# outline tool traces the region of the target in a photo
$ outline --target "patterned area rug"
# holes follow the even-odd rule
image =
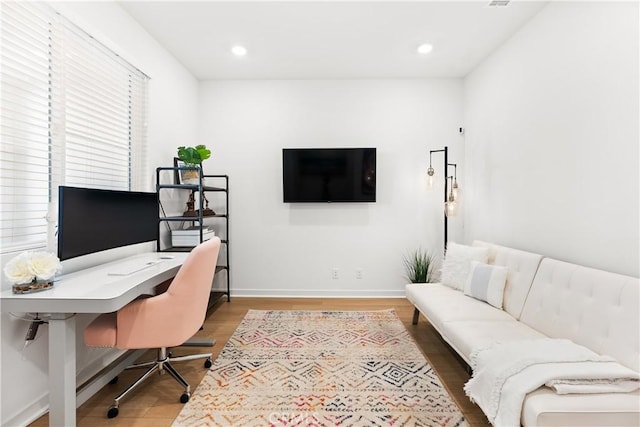
[[[250,310],[225,346],[205,377],[174,422],[172,426],[391,426],[468,426],[463,416],[393,310],[361,312],[284,311],[266,311]]]

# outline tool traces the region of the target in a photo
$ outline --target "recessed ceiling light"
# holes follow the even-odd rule
[[[231,48],[231,51],[234,55],[239,56],[243,56],[247,54],[247,50],[244,46],[238,45],[236,45]]]
[[[425,43],[426,44],[422,44],[417,48],[417,52],[421,54],[426,54],[430,53],[433,49],[433,47],[431,44]]]

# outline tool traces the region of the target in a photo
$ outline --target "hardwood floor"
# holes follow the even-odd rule
[[[418,325],[412,325],[413,307],[406,299],[313,299],[287,298],[246,298],[234,297],[231,303],[221,302],[210,309],[203,330],[196,336],[214,338],[218,341],[212,350],[204,348],[174,348],[174,354],[186,354],[212,351],[214,360],[249,309],[276,310],[352,310],[361,311],[394,308],[457,404],[471,426],[490,426],[481,410],[464,395],[463,386],[469,377],[465,365],[440,337],[430,324],[421,315]],[[116,384],[106,386],[77,410],[77,426],[126,426],[153,427],[170,426],[182,407],[178,400],[182,392],[181,387],[168,375],[155,375],[121,404],[119,416],[110,420],[106,416],[106,412],[116,394],[136,379],[140,372],[132,370],[121,373]],[[202,360],[174,364],[176,368],[187,380],[194,391],[206,372]],[[46,414],[30,425],[36,427],[49,425]],[[149,352],[145,360],[153,359],[154,354]]]

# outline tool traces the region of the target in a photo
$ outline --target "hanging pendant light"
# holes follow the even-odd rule
[[[444,168],[442,175],[444,180],[443,184],[444,208],[444,249],[446,250],[448,239],[448,218],[456,216],[459,208],[460,187],[457,178],[457,163],[448,163],[448,147],[445,146],[443,149],[429,151],[429,166],[427,170],[427,189],[431,190],[438,185],[438,181],[439,175],[437,175],[432,165],[432,153],[443,153],[444,157]],[[449,172],[452,165],[454,169],[454,174],[449,177]]]
[[[427,177],[426,186],[428,191],[431,191],[436,186],[437,180],[437,176],[436,176],[434,168],[432,166],[432,153],[430,150],[429,157],[429,167],[427,171]]]
[[[452,193],[455,200],[457,201],[459,197],[459,186],[456,178],[454,177],[452,185]]]
[[[427,190],[431,190],[435,187],[437,179],[435,174],[435,170],[430,166],[427,171],[427,180],[426,184],[427,186]]]
[[[449,177],[452,181],[451,188],[448,197],[447,201],[445,204],[445,215],[448,217],[452,217],[457,215],[457,204],[456,199],[454,195],[453,184],[453,177]]]
[[[448,166],[453,166],[454,168],[454,174],[452,178],[452,182],[450,188],[452,190],[453,198],[457,201],[459,197],[459,185],[457,181],[457,164],[455,163],[449,163]]]

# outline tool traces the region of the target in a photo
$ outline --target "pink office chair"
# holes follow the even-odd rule
[[[157,370],[160,373],[169,372],[185,389],[179,401],[186,403],[190,397],[190,386],[186,381],[173,367],[170,362],[206,358],[205,367],[211,367],[211,353],[173,357],[168,352],[168,348],[181,345],[196,333],[204,322],[221,242],[217,236],[193,248],[165,293],[155,296],[134,300],[116,312],[103,314],[94,320],[84,331],[85,342],[88,346],[99,347],[116,347],[120,349],[134,349],[157,348],[157,360],[134,365],[127,368],[150,367],[143,375],[114,399],[114,405],[110,407],[107,413],[108,419],[118,416],[120,401]]]

